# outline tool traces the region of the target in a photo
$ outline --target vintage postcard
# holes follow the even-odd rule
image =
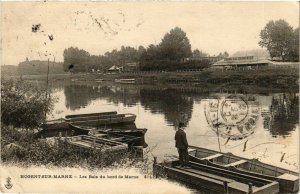
[[[1,58],[1,147],[0,192],[7,193],[145,193],[149,194],[222,193],[299,193],[299,2],[191,1],[129,1],[125,2],[109,1],[55,1],[5,2],[1,4]]]

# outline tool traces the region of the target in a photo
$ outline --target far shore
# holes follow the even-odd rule
[[[206,69],[201,71],[181,72],[166,72],[162,71],[158,72],[134,72],[112,73],[70,73],[70,72],[63,74],[49,74],[48,79],[49,81],[86,82],[104,83],[102,82],[110,83],[115,81],[115,79],[134,79],[134,85],[141,84],[160,85],[162,84],[187,86],[204,87],[211,87],[219,89],[220,88],[233,88],[247,85],[250,88],[273,88],[272,90],[298,90],[299,84],[299,68],[279,68],[277,69],[264,69],[240,71],[226,71]],[[2,75],[2,78],[13,78],[27,80],[47,81],[47,75],[43,74],[44,75],[26,75],[8,76]]]

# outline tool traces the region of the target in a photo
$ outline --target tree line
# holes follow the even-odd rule
[[[51,61],[48,63],[48,61],[32,60],[28,60],[28,58],[27,57],[26,61],[19,63],[18,67],[17,68],[17,73],[20,75],[34,75],[47,74],[48,70],[48,65],[49,63],[49,74],[60,74],[64,73],[63,64],[64,63],[59,62],[55,62]]]
[[[84,72],[96,70],[103,71],[109,69],[112,65],[123,66],[129,63],[136,62],[139,66],[139,70],[167,70],[172,71],[180,69],[201,69],[210,65],[211,61],[206,59],[198,61],[184,61],[185,58],[192,57],[209,57],[209,54],[196,49],[192,52],[190,42],[185,32],[180,27],[176,27],[165,34],[160,43],[156,45],[151,44],[146,48],[140,45],[137,49],[129,46],[122,46],[120,50],[115,49],[102,55],[91,55],[86,51],[82,49],[72,47],[65,49],[63,54],[64,58],[64,71]],[[227,57],[229,53],[225,52],[218,55],[220,57]]]
[[[82,49],[72,47],[65,49],[63,54],[64,58],[64,71],[83,72],[90,72],[94,70],[104,71],[108,69],[113,65],[120,66],[135,62],[139,65],[139,70],[166,70],[171,71],[183,69],[200,69],[208,67],[213,63],[207,57],[211,56],[207,53],[196,49],[192,51],[190,42],[185,32],[180,27],[175,27],[165,34],[162,39],[158,44],[151,44],[146,48],[142,46],[136,48],[128,46],[122,46],[119,50],[115,49],[102,55],[93,55]],[[299,61],[299,28],[294,29],[284,20],[281,19],[276,21],[270,21],[261,31],[259,45],[266,48],[270,55],[272,60],[289,61]],[[225,58],[230,55],[226,51],[220,54],[216,57]],[[184,60],[188,58],[201,58],[204,60]]]
[[[108,69],[113,65],[121,66],[127,63],[137,62],[141,55],[141,53],[145,51],[145,47],[141,46],[137,49],[129,46],[122,46],[120,50],[114,49],[109,52],[107,52],[103,55],[92,55],[85,50],[72,47],[65,49],[63,54],[64,60],[64,71],[83,72],[90,72],[94,70],[104,71]]]

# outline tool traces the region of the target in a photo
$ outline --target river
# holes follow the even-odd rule
[[[298,152],[299,144],[299,93],[257,93],[246,91],[240,92],[234,91],[219,93],[203,93],[201,88],[189,86],[169,86],[113,84],[103,83],[71,82],[64,83],[52,84],[53,95],[57,98],[52,115],[48,115],[48,119],[62,118],[68,114],[114,111],[121,113],[132,113],[137,115],[135,123],[138,128],[148,128],[145,139],[152,154],[157,157],[160,161],[178,156],[174,140],[175,128],[180,121],[186,124],[185,129],[189,144],[215,150],[220,150],[248,158],[256,158],[263,162],[294,170],[299,170]]]

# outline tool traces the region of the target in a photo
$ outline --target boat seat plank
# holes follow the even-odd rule
[[[224,165],[225,167],[236,166],[247,162],[249,161],[244,160],[240,160],[238,161]]]
[[[119,141],[124,139],[124,137],[118,137],[114,138],[110,139],[110,140],[115,141]]]
[[[212,155],[201,159],[204,160],[210,160],[224,155],[219,153],[214,155]]]
[[[204,176],[217,180],[224,182],[225,181],[229,183],[232,182],[236,181],[235,180],[223,177],[216,175],[214,175],[210,173],[205,172],[190,168],[187,169],[183,168],[178,168],[195,174],[196,174]]]
[[[109,135],[105,134],[96,134],[93,136],[100,137],[105,137]]]
[[[197,151],[196,149],[192,148],[188,148],[188,152]]]

